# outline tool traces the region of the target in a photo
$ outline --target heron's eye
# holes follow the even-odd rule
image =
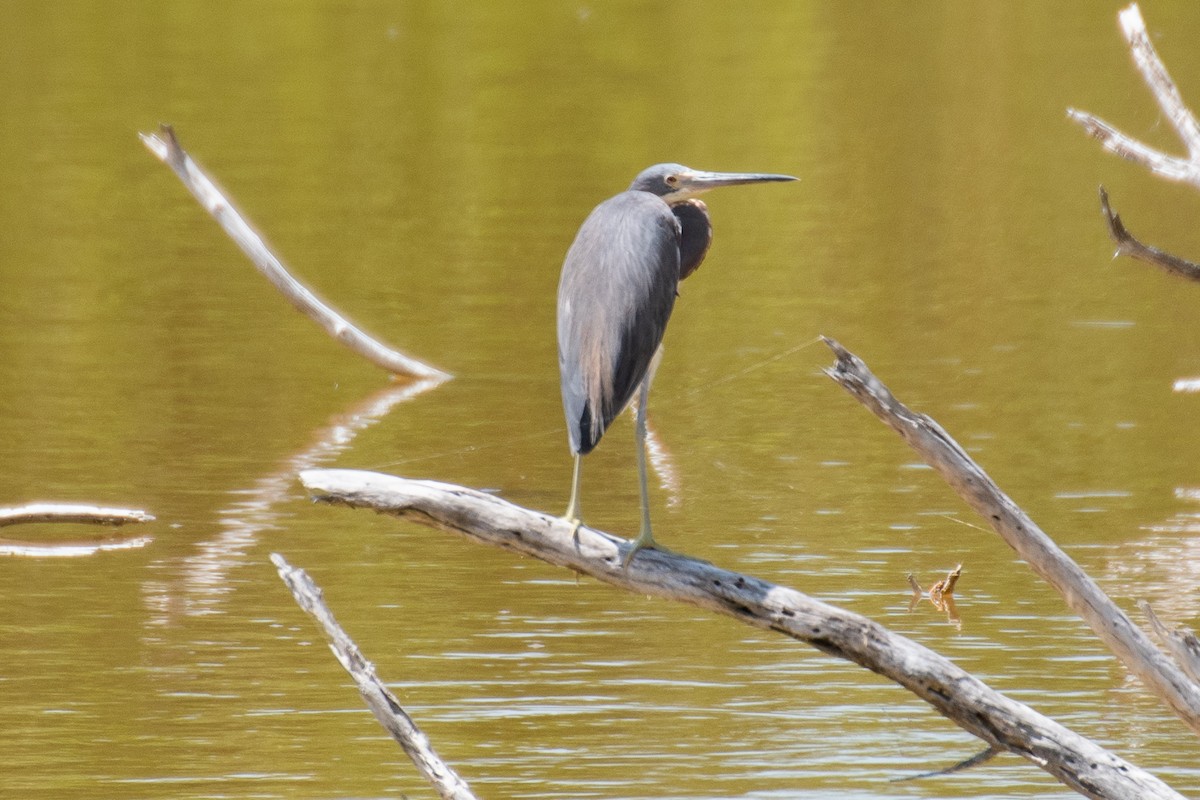
[[[679,183],[679,179],[677,175],[672,174],[665,177],[665,181],[667,185],[671,186],[675,186]]]

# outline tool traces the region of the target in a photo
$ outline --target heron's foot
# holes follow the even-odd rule
[[[561,520],[571,525],[571,534],[572,540],[576,538],[579,530],[583,523],[582,519],[568,510],[568,513],[560,517]]]
[[[624,555],[621,560],[621,568],[625,569],[639,550],[646,548],[661,550],[667,550],[658,545],[649,530],[643,530],[635,540],[631,544],[629,549]]]

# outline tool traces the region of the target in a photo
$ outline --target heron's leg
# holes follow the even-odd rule
[[[581,476],[581,468],[582,456],[578,453],[574,453],[574,460],[571,492],[568,507],[562,518],[573,525],[572,533],[576,533],[582,522],[579,512],[579,500]]]
[[[622,561],[622,566],[627,566],[637,551],[645,547],[654,547],[656,543],[652,534],[649,509],[646,448],[646,414],[649,386],[649,375],[640,386],[636,416],[637,459],[640,487],[641,509],[641,522],[639,534]]]

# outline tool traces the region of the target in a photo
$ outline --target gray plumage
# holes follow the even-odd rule
[[[558,340],[562,397],[572,452],[586,454],[593,449],[612,420],[621,413],[644,378],[665,331],[674,304],[680,273],[680,224],[668,205],[655,195],[641,191],[626,191],[599,204],[584,222],[565,259],[558,297]]]
[[[675,302],[679,282],[700,267],[711,242],[712,231],[706,206],[693,195],[720,186],[795,179],[785,175],[698,172],[678,164],[659,164],[640,172],[627,190],[599,204],[584,221],[564,260],[558,294],[557,334],[562,400],[570,446],[576,458],[571,497],[566,517],[578,525],[580,457],[590,452],[640,387],[641,398],[636,429],[642,505],[642,530],[625,561],[640,547],[653,545],[649,519],[644,445],[646,376],[662,341]]]

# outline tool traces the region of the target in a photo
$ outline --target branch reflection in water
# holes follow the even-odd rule
[[[197,552],[184,560],[181,580],[171,583],[148,581],[144,584],[145,603],[154,613],[150,625],[166,625],[177,615],[199,615],[220,613],[220,604],[232,588],[229,573],[245,562],[249,551],[256,545],[261,532],[278,529],[279,504],[303,495],[296,488],[296,473],[330,462],[350,447],[359,433],[377,424],[399,405],[423,394],[443,383],[440,377],[390,385],[370,394],[347,409],[332,416],[327,424],[315,432],[308,447],[283,461],[275,471],[262,477],[249,488],[234,490],[230,493],[241,498],[219,511],[221,533],[197,545]]]

